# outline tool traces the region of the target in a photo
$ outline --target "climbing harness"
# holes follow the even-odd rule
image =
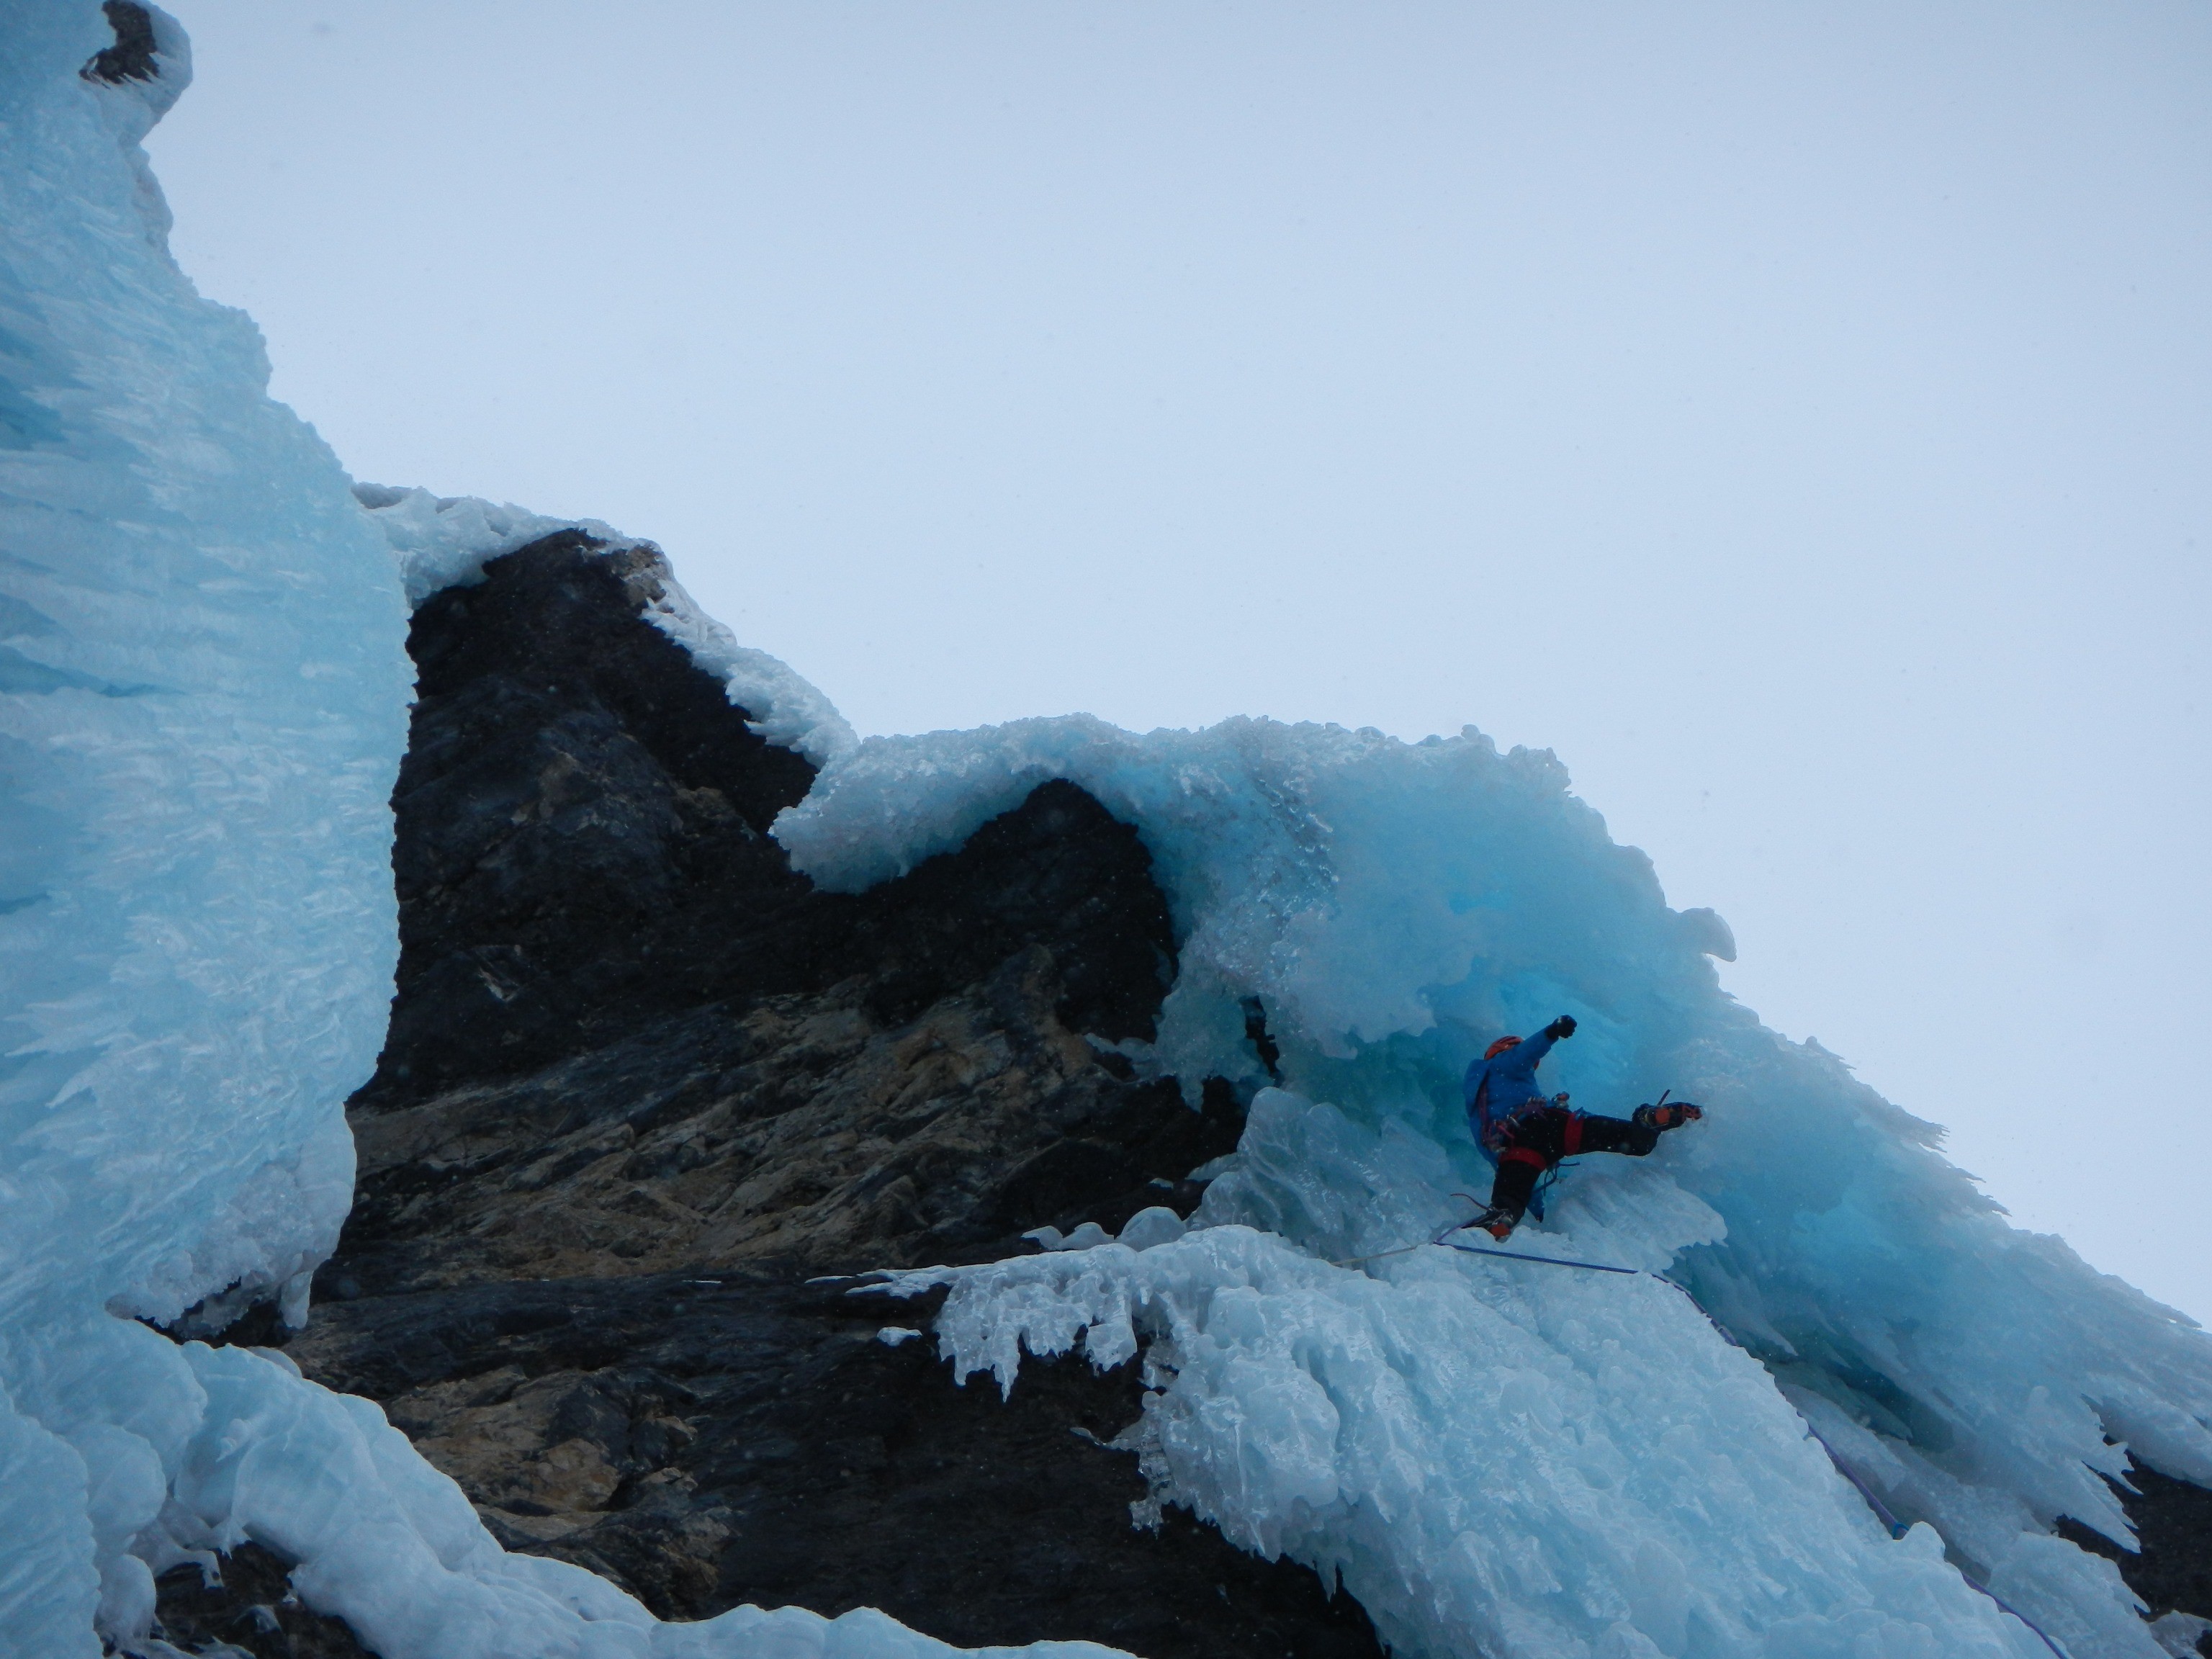
[[[1661,1273],[1649,1270],[1504,1250],[1451,1242],[1450,1236],[1470,1226],[1472,1223],[1449,1225],[1431,1239],[1364,1256],[1334,1261],[1329,1265],[1349,1267],[1408,1253],[1432,1244],[1466,1254],[1629,1276],[1649,1277],[1680,1293],[1727,1343],[1741,1350],[1744,1346],[1703,1307],[1686,1287]],[[1844,1462],[1830,1443],[1800,1414],[1807,1433],[1826,1455],[1837,1472],[1859,1493],[1893,1539],[1902,1539],[1911,1530]],[[2071,1659],[2064,1648],[2042,1627],[1953,1564],[1962,1581],[2030,1631],[2060,1659]],[[1455,1192],[1453,1196],[1475,1202],[1471,1194]]]

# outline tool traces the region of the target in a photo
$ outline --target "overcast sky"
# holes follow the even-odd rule
[[[1651,853],[1673,903],[1717,908],[1741,946],[1723,982],[1778,1029],[1839,1051],[1889,1097],[1952,1128],[1951,1152],[2028,1226],[2062,1231],[2091,1261],[2212,1323],[2212,1096],[2197,1061],[2212,1011],[2206,647],[2212,603],[2212,10],[2200,4],[1248,4],[1056,0],[608,5],[542,0],[167,0],[194,37],[198,84],[150,141],[187,271],[263,325],[280,396],[316,424],[356,476],[601,519],[661,542],[708,609],[817,682],[865,733],[1085,710],[1140,730],[1251,713],[1553,747],[1619,837]]]

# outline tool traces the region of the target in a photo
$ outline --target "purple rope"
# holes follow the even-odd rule
[[[1507,1260],[1534,1262],[1633,1276],[1639,1274],[1641,1270],[1605,1264],[1594,1263],[1489,1249],[1443,1240],[1445,1247],[1462,1253],[1475,1254]]]
[[[1881,1521],[1894,1539],[1902,1539],[1910,1529],[1909,1524],[1899,1521],[1868,1485],[1846,1465],[1835,1449],[1817,1430],[1807,1422],[1807,1433],[1821,1447],[1837,1470],[1860,1494]]]
[[[2065,1650],[2043,1628],[1999,1597],[1995,1593],[1960,1571],[1960,1575],[1963,1582],[1988,1598],[2002,1611],[2018,1620],[2040,1638],[2061,1659],[2070,1659]]]

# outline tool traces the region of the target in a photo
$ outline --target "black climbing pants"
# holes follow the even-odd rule
[[[1587,1152],[1611,1152],[1636,1157],[1646,1156],[1656,1148],[1661,1132],[1654,1124],[1581,1114],[1564,1106],[1546,1106],[1516,1119],[1501,1146],[1491,1204],[1517,1222],[1527,1207],[1538,1180],[1563,1159]]]

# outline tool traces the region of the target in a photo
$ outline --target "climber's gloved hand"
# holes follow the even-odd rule
[[[1546,1028],[1545,1034],[1556,1041],[1572,1036],[1577,1029],[1577,1022],[1571,1015],[1561,1015]]]

